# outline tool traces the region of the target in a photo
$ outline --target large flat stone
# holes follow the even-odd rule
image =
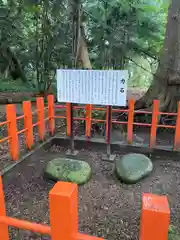
[[[90,179],[91,175],[91,168],[89,164],[83,161],[79,160],[75,160],[67,158],[57,158],[50,161],[49,162],[46,167],[45,172],[44,174],[47,179],[55,181],[61,181],[72,182],[78,184],[83,184],[85,183]]]
[[[153,169],[153,165],[150,159],[146,156],[142,154],[133,153],[122,156],[118,159],[117,159],[115,168],[118,176],[124,183],[130,184],[138,182],[141,179],[149,175],[149,174]]]

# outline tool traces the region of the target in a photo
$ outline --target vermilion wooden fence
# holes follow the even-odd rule
[[[37,98],[37,107],[34,113],[31,109],[31,102],[26,100],[23,104],[23,115],[17,117],[15,105],[11,104],[6,106],[6,112],[7,120],[0,123],[0,126],[7,125],[8,131],[8,136],[0,140],[1,143],[8,141],[12,160],[18,160],[19,156],[18,137],[19,134],[24,133],[25,137],[26,147],[30,150],[34,144],[33,129],[36,125],[38,129],[39,140],[44,140],[46,131],[45,126],[45,122],[48,121],[49,133],[53,136],[55,129],[55,119],[66,119],[67,136],[72,137],[72,124],[73,120],[84,120],[86,124],[85,134],[87,138],[91,138],[91,128],[92,122],[97,122],[106,123],[106,137],[107,145],[110,144],[111,124],[127,124],[127,140],[130,145],[133,141],[133,127],[137,125],[142,126],[147,126],[151,128],[150,135],[150,148],[154,148],[156,143],[156,132],[158,127],[175,128],[174,150],[178,150],[180,146],[180,102],[178,105],[178,113],[165,113],[159,112],[159,101],[154,100],[152,112],[134,110],[134,100],[129,100],[129,108],[126,110],[111,109],[111,107],[102,108],[94,107],[89,104],[85,106],[74,106],[70,103],[63,105],[54,105],[54,96],[50,95],[48,98],[48,107],[44,108],[44,99],[41,97]],[[8,240],[9,238],[8,226],[11,226],[44,234],[50,235],[52,240],[66,239],[67,240],[98,240],[99,238],[87,236],[78,232],[78,220],[77,197],[77,188],[76,184],[58,182],[50,192],[49,196],[50,202],[50,222],[51,226],[43,225],[30,222],[9,217],[6,216],[2,180],[0,177],[0,239]],[[164,240],[168,240],[168,230],[170,214],[167,197],[163,196],[158,196],[150,194],[143,194],[142,201],[142,206],[140,232],[140,240],[149,240],[153,239]],[[177,116],[176,126],[158,125],[158,117],[160,114]],[[145,114],[152,114],[152,123],[150,124],[134,122],[134,113]],[[128,112],[128,121],[126,122],[117,121],[112,119],[112,112]],[[92,119],[92,110],[106,111],[106,119]],[[82,109],[86,110],[85,117],[73,117],[73,109]],[[55,108],[65,109],[67,113],[63,116],[59,116],[55,115]],[[24,129],[18,131],[17,126],[17,121],[23,119],[24,119]],[[33,124],[33,114],[37,114],[37,122]],[[48,117],[45,119],[45,108],[48,112]],[[162,224],[158,225],[160,221]]]
[[[48,95],[48,106],[45,108],[44,105],[44,100],[42,97],[38,97],[36,101],[36,110],[32,112],[31,103],[32,102],[28,101],[23,102],[23,115],[16,117],[16,106],[12,104],[8,104],[6,107],[6,121],[0,123],[0,127],[7,124],[8,136],[0,140],[0,144],[1,143],[8,141],[10,153],[12,160],[19,160],[19,154],[18,135],[24,132],[25,136],[25,141],[27,149],[31,149],[34,144],[33,132],[33,128],[37,126],[38,128],[38,132],[39,140],[43,141],[45,136],[46,131],[45,127],[45,123],[48,122],[49,130],[50,135],[53,135],[55,130],[55,119],[65,119],[66,121],[67,136],[73,140],[73,121],[81,120],[85,121],[86,125],[85,132],[87,139],[91,139],[91,129],[92,123],[106,123],[106,142],[110,147],[111,141],[111,124],[123,124],[127,125],[127,140],[128,144],[133,144],[133,132],[134,126],[145,126],[150,128],[150,133],[149,148],[156,148],[156,138],[157,128],[168,128],[175,129],[174,143],[173,150],[175,151],[180,149],[180,102],[178,105],[178,109],[177,113],[171,113],[159,112],[159,101],[154,99],[152,112],[148,111],[134,111],[134,99],[129,100],[129,104],[128,109],[124,110],[118,109],[113,109],[109,106],[105,107],[95,107],[89,104],[85,106],[74,106],[70,103],[66,103],[65,105],[55,105],[53,95]],[[176,126],[168,125],[159,125],[158,122],[159,115],[174,116],[176,117]],[[152,115],[152,123],[146,123],[134,122],[134,113],[139,114],[145,114]],[[116,113],[126,112],[128,116],[128,121],[119,121],[112,119],[112,113]],[[106,112],[106,119],[98,119],[92,118],[92,113],[94,110],[98,111],[102,111]],[[73,110],[83,109],[85,112],[85,117],[73,117]],[[17,125],[17,121],[23,119],[24,119],[24,128],[18,132]],[[65,115],[55,115],[55,109],[65,109]],[[32,118],[37,113],[37,122],[33,124]],[[45,109],[46,109],[48,113],[47,119],[45,117]]]
[[[9,143],[9,147],[10,153],[12,160],[18,160],[19,158],[19,146],[18,135],[24,133],[25,135],[25,140],[26,146],[29,150],[33,147],[34,143],[33,132],[33,128],[37,126],[38,128],[38,132],[39,140],[43,141],[46,131],[45,126],[45,122],[48,121],[49,125],[49,132],[52,136],[53,135],[55,126],[54,112],[54,97],[49,95],[48,100],[48,106],[46,109],[44,106],[44,99],[41,97],[37,98],[36,103],[36,109],[33,113],[32,110],[31,102],[27,101],[23,102],[23,115],[17,117],[16,114],[16,106],[12,104],[8,104],[6,107],[6,116],[7,120],[3,122],[0,123],[0,126],[7,125],[8,132],[8,136],[2,139],[0,139],[0,143],[2,143],[8,141]],[[18,131],[17,126],[17,121],[23,119],[24,121],[24,127],[22,130]],[[37,117],[37,122],[33,124],[33,117],[36,113]],[[48,116],[46,119],[45,116],[45,110],[48,110]]]
[[[58,240],[62,239],[69,240],[102,240],[102,238],[91,236],[86,235],[78,232],[78,194],[77,185],[75,184],[64,182],[58,182],[49,193],[50,220],[50,224],[51,226],[34,223],[6,216],[6,212],[4,198],[2,180],[0,176],[0,239],[5,240],[9,240],[9,233],[8,226],[31,231],[34,232],[51,236],[51,240]]]
[[[107,108],[101,107],[95,107],[89,104],[85,106],[72,106],[71,102],[64,105],[55,105],[55,109],[66,109],[66,116],[54,116],[54,119],[62,118],[66,118],[67,128],[67,136],[72,136],[72,122],[75,120],[82,120],[86,122],[86,127],[85,134],[87,138],[91,138],[91,129],[92,123],[106,123],[106,141],[109,145],[111,141],[111,124],[123,124],[127,125],[127,140],[128,144],[133,144],[133,132],[134,126],[150,127],[150,133],[149,148],[156,148],[156,142],[157,128],[164,128],[175,129],[174,143],[173,150],[175,151],[180,148],[180,103],[178,103],[178,109],[177,113],[159,112],[159,100],[153,100],[153,107],[152,111],[134,110],[135,101],[132,99],[129,100],[128,110],[117,109],[113,109],[109,106],[105,107]],[[171,116],[176,116],[176,126],[158,124],[158,120],[160,115]],[[151,123],[134,122],[134,114],[142,114],[151,115],[152,119]],[[128,121],[119,121],[112,119],[112,113],[127,113],[128,117]],[[100,119],[96,119],[92,118],[92,114],[93,110],[100,111],[106,111],[106,120]],[[72,117],[73,110],[78,110],[82,109],[86,111],[85,117]]]
[[[9,233],[8,226],[14,227],[19,229],[28,230],[33,232],[47,235],[51,236],[51,240],[58,240],[62,239],[69,240],[102,240],[104,239],[93,236],[89,236],[78,232],[78,194],[77,185],[72,183],[62,182],[58,182],[49,193],[50,221],[50,226],[46,225],[39,224],[6,216],[6,211],[5,207],[3,187],[2,183],[2,179],[0,176],[0,239],[5,240],[9,240]],[[139,240],[150,240],[154,239],[161,240],[168,240],[168,231],[170,220],[170,212],[167,197],[163,196],[159,196],[147,193],[149,194],[143,194],[142,199],[142,205],[141,216],[140,229]]]

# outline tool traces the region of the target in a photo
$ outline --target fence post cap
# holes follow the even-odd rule
[[[6,104],[6,109],[9,108],[16,108],[16,105],[14,104]]]
[[[50,195],[54,195],[63,196],[69,197],[71,196],[73,192],[77,190],[77,184],[72,183],[68,182],[57,182],[53,188],[51,189],[50,194]]]
[[[169,204],[168,201],[167,196],[160,196],[155,194],[149,193],[143,193],[142,200],[142,206],[143,210],[146,210],[159,212],[167,214],[170,214]]]

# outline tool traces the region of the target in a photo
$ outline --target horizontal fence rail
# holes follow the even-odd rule
[[[68,137],[72,136],[72,121],[85,121],[86,125],[85,132],[86,137],[89,138],[91,137],[91,128],[93,123],[106,123],[106,140],[107,144],[110,144],[111,126],[112,124],[127,125],[127,143],[132,145],[133,141],[133,131],[135,126],[146,127],[150,128],[149,144],[149,148],[155,148],[156,146],[157,128],[165,128],[174,129],[175,133],[173,145],[173,149],[171,150],[177,151],[180,147],[180,103],[178,103],[178,109],[177,113],[159,112],[159,100],[153,100],[153,107],[152,111],[148,111],[136,110],[134,108],[135,102],[133,99],[129,99],[128,109],[113,109],[109,106],[105,107],[96,107],[89,104],[85,106],[72,106],[71,102],[64,105],[55,105],[55,109],[65,109],[65,115],[55,115],[53,119],[66,119],[66,132]],[[162,124],[158,124],[160,115],[171,116],[176,116],[176,126]],[[143,114],[150,115],[152,119],[150,123],[134,122],[134,114]],[[113,113],[127,113],[128,121],[119,121],[111,118]],[[92,118],[93,111],[102,111],[106,113],[106,119],[98,119]],[[84,110],[86,116],[82,117],[73,117],[72,112],[74,110]],[[110,111],[109,108],[110,107]]]
[[[37,127],[39,140],[43,141],[47,132],[52,136],[55,134],[55,123],[56,119],[63,119],[66,123],[66,134],[71,140],[71,145],[73,145],[74,137],[73,121],[85,121],[85,136],[88,141],[92,136],[92,127],[94,123],[106,124],[105,131],[105,137],[107,146],[111,145],[111,132],[112,125],[126,125],[127,129],[126,136],[127,144],[133,144],[134,129],[136,126],[143,127],[148,127],[150,131],[149,138],[149,148],[156,148],[157,128],[165,128],[174,129],[175,132],[172,150],[176,151],[180,149],[180,103],[178,103],[178,108],[177,113],[168,113],[159,111],[159,100],[153,100],[153,107],[152,111],[135,110],[135,101],[130,98],[128,105],[128,109],[115,109],[110,106],[103,107],[99,107],[88,104],[84,106],[74,106],[70,103],[62,104],[55,104],[53,95],[49,95],[47,98],[48,102],[47,107],[45,107],[43,97],[38,97],[36,100],[36,109],[32,113],[32,106],[30,101],[25,101],[22,106],[23,114],[17,117],[16,114],[16,106],[13,104],[6,105],[6,121],[0,123],[0,127],[7,126],[7,131],[8,135],[0,140],[0,144],[7,142],[9,143],[9,151],[12,160],[19,160],[19,144],[18,137],[21,133],[25,135],[25,144],[27,149],[31,150],[34,145],[34,139],[33,135],[35,126]],[[176,125],[169,125],[159,124],[159,118],[161,115],[168,116],[174,116],[176,119]],[[135,113],[136,115],[145,114],[151,116],[151,123],[135,122],[134,119]],[[112,118],[113,113],[125,113],[127,117],[127,121],[121,121]],[[94,111],[103,112],[105,117],[102,119],[98,119],[93,116]],[[82,110],[84,115],[81,117],[74,116],[74,111],[78,110]],[[24,121],[24,128],[20,130],[17,129],[17,123],[22,120]],[[64,114],[60,115],[54,113],[59,109],[64,110]],[[33,119],[36,115],[37,121],[33,124]],[[48,131],[45,127],[45,123],[48,123]],[[47,112],[47,117],[45,117],[45,109]]]

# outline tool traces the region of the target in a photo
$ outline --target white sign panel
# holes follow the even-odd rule
[[[128,70],[90,70],[68,69],[57,69],[57,94],[58,102],[67,102],[85,104],[111,105],[118,106],[126,106],[126,96],[127,90]]]

